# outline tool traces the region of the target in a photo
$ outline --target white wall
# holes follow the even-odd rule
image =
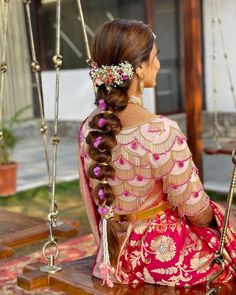
[[[228,55],[229,66],[232,76],[233,84],[236,93],[236,18],[236,0],[216,0],[218,8],[218,11],[222,20],[222,27],[225,43],[226,51]],[[231,94],[229,80],[227,74],[226,67],[223,55],[223,50],[218,23],[215,24],[216,55],[216,87],[218,92],[217,107],[218,111],[226,111],[235,112],[236,108]],[[206,99],[207,111],[214,111],[214,105],[212,85],[213,72],[212,53],[212,8],[211,4],[216,1],[208,0],[203,0],[203,21],[204,29],[205,73]]]
[[[82,69],[80,70],[65,70],[61,71],[60,86],[59,114],[59,120],[81,120],[85,119],[89,112],[95,108],[94,103],[94,99],[92,83],[89,78],[87,69]],[[55,85],[55,71],[47,71],[42,73],[42,81],[44,97],[45,107],[45,115],[46,119],[50,120],[54,119]]]
[[[92,82],[89,76],[88,69],[80,69],[76,70],[61,70],[61,92],[59,104],[59,120],[82,120],[86,118],[89,114],[95,107],[94,102],[94,96]],[[42,73],[42,81],[44,97],[45,107],[45,115],[46,119],[50,120],[54,119],[54,112],[55,90],[55,71],[46,71]],[[154,112],[155,108],[154,99],[154,93],[153,89],[145,89],[144,100],[146,107],[150,110]]]

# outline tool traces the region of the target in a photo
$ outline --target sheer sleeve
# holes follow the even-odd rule
[[[153,145],[152,162],[153,172],[157,180],[162,180],[163,184],[163,190],[167,195],[167,199],[173,206],[178,208],[178,212],[181,217],[185,215],[190,217],[198,214],[208,207],[209,203],[209,198],[204,190],[198,174],[198,171],[192,159],[191,153],[187,144],[187,139],[174,121],[166,119],[164,123],[164,129],[161,134],[156,134]]]

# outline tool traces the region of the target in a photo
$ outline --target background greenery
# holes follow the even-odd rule
[[[81,198],[81,197],[78,179],[74,181],[58,183],[56,186],[56,197],[59,209],[58,220],[63,219],[68,219],[74,221],[79,222],[78,236],[82,236],[90,233],[91,231],[87,216],[85,211],[85,207]],[[39,217],[46,219],[49,211],[49,197],[46,186],[36,188],[25,191],[19,192],[14,195],[8,197],[0,198],[0,207],[3,209],[15,212],[21,213],[32,216]],[[44,241],[40,241],[23,247],[16,250],[11,258],[16,257],[27,254],[31,252],[41,250]],[[60,238],[58,243],[63,242],[64,238]]]
[[[90,229],[87,216],[85,211],[85,207],[82,200],[80,192],[79,184],[78,179],[74,181],[58,183],[56,186],[56,198],[59,209],[58,219],[68,219],[72,220],[79,221],[80,225],[80,236],[90,232]],[[49,197],[46,185],[33,189],[29,190],[16,193],[16,194],[6,198],[0,198],[0,208],[21,213],[32,216],[39,217],[47,219],[47,215],[49,211]]]

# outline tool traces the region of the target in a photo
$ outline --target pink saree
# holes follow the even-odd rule
[[[114,178],[108,179],[116,198],[113,209],[116,214],[123,214],[136,212],[152,208],[162,202],[169,202],[171,209],[167,209],[163,214],[149,217],[143,220],[136,220],[129,223],[127,231],[119,233],[121,243],[119,256],[114,280],[122,284],[145,283],[183,287],[204,284],[219,268],[218,264],[210,268],[210,263],[219,247],[220,235],[224,217],[224,209],[210,200],[203,188],[186,142],[186,138],[180,130],[175,122],[161,116],[156,116],[155,118],[139,125],[128,128],[123,128],[117,139],[118,143],[112,153],[112,159],[116,172]],[[85,172],[91,161],[87,153],[85,138],[89,131],[88,119],[82,125],[79,132],[79,169],[81,190],[92,230],[98,244],[98,250],[92,275],[99,277],[98,267],[102,259],[102,247],[100,242],[99,217],[95,204],[91,195],[91,190],[96,184],[96,180],[89,180]],[[220,283],[234,280],[236,276],[236,234],[231,222],[228,227],[225,243],[225,270],[216,281]],[[208,227],[198,227],[191,224],[187,217],[196,215],[208,206],[210,202],[213,209],[216,226],[214,228]]]

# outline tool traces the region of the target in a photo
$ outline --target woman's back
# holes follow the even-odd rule
[[[148,120],[134,124],[129,124],[133,126],[123,128],[116,138],[117,144],[112,151],[112,164],[115,170],[113,177],[108,179],[108,183],[111,185],[115,198],[113,205],[114,212],[129,212],[148,208],[168,198],[172,205],[178,207],[181,214],[193,215],[207,206],[209,202],[208,197],[203,191],[202,185],[197,174],[197,170],[192,161],[191,155],[186,142],[186,138],[178,127],[176,123],[163,116],[152,115]],[[93,161],[89,156],[85,139],[90,131],[88,124],[89,118],[82,130],[84,141],[81,142],[84,153],[86,170],[90,166]],[[100,180],[94,179],[90,179],[90,184],[93,190]],[[191,209],[191,196],[195,206]]]

